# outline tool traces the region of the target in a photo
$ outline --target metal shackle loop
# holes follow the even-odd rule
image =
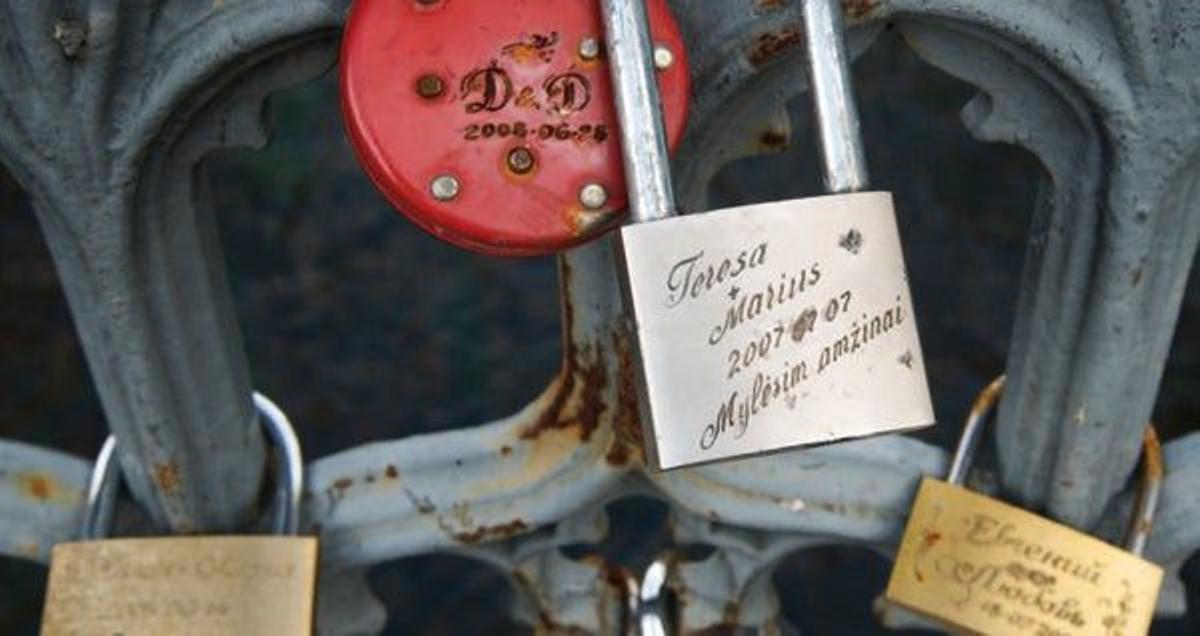
[[[632,222],[639,223],[668,218],[676,213],[667,140],[653,57],[654,49],[644,0],[601,0],[609,62],[617,110]],[[827,191],[834,193],[856,192],[869,188],[869,178],[861,136],[860,120],[854,96],[845,42],[841,3],[837,0],[804,0],[803,19],[806,38],[806,63],[823,166],[823,178]]]
[[[841,0],[803,0],[803,22],[805,34],[805,53],[815,125],[823,163],[823,180],[827,190],[836,194],[861,191],[869,188],[869,176],[862,142],[860,120],[853,89],[849,59],[846,49]]]
[[[1164,473],[1162,450],[1154,425],[1150,422],[1144,430],[1142,473],[1132,521],[1126,535],[1125,546],[1127,551],[1138,556],[1142,555],[1146,546],[1160,497]],[[1004,389],[1006,377],[1002,374],[992,382],[976,397],[966,421],[962,435],[951,464],[946,481],[957,486],[963,486],[971,465],[981,443],[986,424],[992,417]]]
[[[609,63],[619,124],[631,219],[637,224],[673,216],[676,212],[666,131],[654,62],[654,51],[645,0],[601,0]]]
[[[253,396],[254,405],[270,441],[276,448],[276,487],[272,502],[274,516],[272,531],[276,535],[291,536],[299,533],[300,502],[303,489],[303,465],[300,444],[290,421],[281,409],[265,396],[256,392]],[[81,532],[82,540],[97,540],[110,535],[121,478],[119,466],[114,462],[117,440],[111,434],[104,442],[95,462],[90,480]]]

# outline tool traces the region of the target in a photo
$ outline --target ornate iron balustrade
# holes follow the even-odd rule
[[[121,462],[134,496],[158,527],[178,531],[224,531],[247,523],[264,474],[264,448],[251,405],[248,367],[231,305],[200,160],[213,149],[264,142],[259,112],[272,90],[317,76],[332,65],[348,0],[218,0],[210,3],[97,0],[5,1],[1,6],[0,155],[31,196],[63,282],[110,426],[123,441]],[[845,0],[853,50],[864,51],[886,23],[894,26],[926,61],[980,88],[964,119],[976,137],[1022,145],[1040,158],[1047,174],[1034,219],[1008,366],[1010,386],[996,430],[1002,485],[1015,499],[1077,526],[1114,536],[1131,498],[1128,482],[1158,387],[1198,236],[1200,6],[1186,0],[1011,0]],[[910,438],[896,436],[660,475],[643,469],[629,355],[609,247],[601,242],[563,255],[560,262],[566,353],[562,370],[539,399],[511,418],[469,429],[373,444],[314,461],[305,520],[324,542],[321,631],[333,634],[379,630],[386,614],[365,585],[366,566],[406,555],[449,549],[481,559],[509,572],[519,592],[518,616],[535,625],[611,633],[624,621],[628,583],[599,562],[570,560],[557,548],[603,538],[605,503],[639,493],[670,505],[675,542],[715,547],[707,559],[674,563],[672,584],[684,599],[678,621],[688,632],[721,625],[768,626],[778,617],[769,574],[783,556],[801,547],[838,543],[893,549],[919,475],[944,470],[943,452]],[[690,43],[697,96],[676,179],[685,209],[703,209],[706,183],[756,129],[803,85],[791,61],[799,44],[798,0],[678,0],[673,3]],[[88,463],[53,451],[0,441],[0,554],[45,561],[52,543],[75,536]],[[1147,554],[1170,569],[1160,611],[1183,611],[1178,566],[1200,546],[1199,435],[1169,443],[1163,505]],[[61,490],[59,498],[28,498],[29,474],[45,475]]]

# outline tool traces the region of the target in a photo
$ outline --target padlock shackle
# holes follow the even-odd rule
[[[96,458],[90,478],[81,533],[81,539],[92,540],[105,536],[111,527],[120,480],[115,477],[120,470],[113,469],[116,446],[116,437],[110,434],[105,440]]]
[[[632,223],[642,223],[669,217],[676,213],[667,140],[653,58],[654,50],[644,0],[601,0],[609,64],[618,116]],[[844,34],[841,5],[838,0],[805,0],[803,8],[806,58],[815,125],[821,151],[824,184],[829,193],[861,192],[869,187],[869,175],[862,143],[860,119],[854,95]]]
[[[1142,482],[1139,491],[1132,521],[1127,531],[1126,546],[1131,553],[1139,555],[1143,554],[1153,525],[1155,513],[1159,504],[1164,476],[1164,464],[1160,441],[1154,426],[1150,424],[1145,430],[1143,444]]]
[[[966,420],[962,434],[946,478],[947,483],[959,486],[963,485],[981,443],[986,424],[999,400],[1005,386],[1006,376],[1002,375],[994,380],[982,391],[977,395]]]
[[[869,187],[869,175],[862,142],[860,120],[856,104],[845,42],[841,2],[837,0],[803,0],[803,21],[805,33],[805,55],[810,88],[814,124],[820,147],[823,166],[823,180],[828,192],[836,194],[864,191]]]
[[[636,617],[641,636],[665,636],[669,633],[674,633],[670,628],[670,618],[667,614],[667,602],[666,595],[669,578],[673,569],[669,558],[658,558],[648,566],[643,575],[639,592]]]
[[[601,0],[609,64],[619,124],[631,220],[636,223],[658,220],[674,215],[676,210],[671,174],[669,154],[661,101],[653,59],[654,49],[644,0]]]
[[[1164,472],[1162,449],[1154,426],[1151,422],[1145,429],[1143,441],[1143,451],[1142,472],[1132,520],[1125,539],[1126,550],[1141,557],[1146,546],[1160,498]],[[945,481],[956,486],[963,486],[971,465],[982,441],[986,423],[991,420],[1004,389],[1006,376],[1001,375],[992,382],[976,397],[966,421],[962,435]]]
[[[290,420],[269,398],[255,391],[253,401],[268,438],[276,447],[277,468],[276,472],[277,486],[272,501],[275,517],[272,530],[276,535],[291,536],[298,534],[300,517],[300,503],[303,490],[303,464],[300,444]],[[80,535],[82,540],[96,540],[104,538],[110,534],[122,474],[115,459],[117,443],[115,436],[109,434],[97,456],[90,479]]]

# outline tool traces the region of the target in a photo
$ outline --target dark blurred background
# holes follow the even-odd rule
[[[394,214],[356,164],[340,126],[335,71],[329,77],[273,96],[268,111],[275,137],[263,151],[226,151],[208,160],[232,286],[256,386],[279,402],[297,423],[310,458],[366,442],[472,425],[513,413],[541,391],[558,367],[561,350],[555,260],[502,260],[469,254],[438,242]],[[957,118],[973,90],[924,64],[890,33],[855,65],[865,136],[874,183],[895,192],[939,421],[945,424],[922,436],[939,444],[951,445],[974,392],[1002,370],[1040,165],[1023,149],[973,141]],[[53,267],[28,201],[18,184],[0,170],[0,436],[93,456],[104,433],[104,422]],[[501,575],[465,558],[434,555],[408,559],[376,568],[371,583],[393,611],[388,634],[524,633],[506,618],[507,586]],[[870,601],[885,585],[889,563],[865,550],[834,547],[792,555],[776,577],[786,617],[806,634],[876,634]],[[711,186],[715,206],[818,194],[817,162],[803,99],[792,106],[796,132],[791,149],[782,155],[741,160],[719,174]],[[1166,438],[1192,430],[1200,412],[1200,293],[1192,283],[1183,309],[1156,417]],[[667,540],[661,526],[666,508],[651,500],[633,499],[612,505],[613,531],[602,552],[640,569]],[[35,634],[46,576],[40,566],[0,558],[0,634]],[[1197,624],[1181,619],[1156,623],[1155,635],[1200,634]]]

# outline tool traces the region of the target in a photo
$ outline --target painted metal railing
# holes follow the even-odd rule
[[[60,274],[131,492],[154,526],[166,532],[227,531],[251,523],[267,462],[200,161],[213,149],[263,143],[262,103],[273,90],[313,78],[332,66],[348,0],[225,0],[216,2],[2,1],[0,15],[0,156],[31,197]],[[1001,484],[1011,498],[1075,526],[1114,538],[1132,503],[1131,475],[1158,388],[1200,231],[1200,6],[1189,0],[843,0],[852,52],[864,51],[887,24],[897,29],[925,61],[979,88],[963,119],[977,138],[1023,145],[1040,160],[1047,173],[1034,217],[1008,362],[1009,385],[995,433]],[[323,634],[380,630],[386,613],[364,583],[365,568],[390,559],[434,551],[457,551],[508,572],[520,596],[515,615],[529,624],[613,634],[626,623],[637,581],[596,560],[572,561],[558,548],[604,537],[604,504],[636,494],[667,503],[674,542],[714,547],[702,560],[665,560],[671,589],[684,601],[672,621],[688,632],[725,625],[770,626],[779,619],[769,574],[785,555],[808,546],[846,544],[894,550],[918,477],[946,470],[943,451],[909,437],[893,436],[662,474],[644,469],[630,353],[610,246],[604,241],[569,252],[559,259],[566,349],[562,368],[541,397],[512,417],[473,428],[380,442],[317,459],[309,465],[303,524],[321,536],[323,556],[320,623]],[[696,98],[674,178],[682,209],[704,209],[707,182],[788,98],[799,92],[800,0],[676,0],[673,4],[689,44]],[[45,562],[53,543],[76,536],[90,461],[13,442],[0,442],[0,554]],[[1161,508],[1146,554],[1169,569],[1160,611],[1184,611],[1178,568],[1200,545],[1200,435],[1169,442]],[[30,496],[36,485],[54,484],[57,497]]]

